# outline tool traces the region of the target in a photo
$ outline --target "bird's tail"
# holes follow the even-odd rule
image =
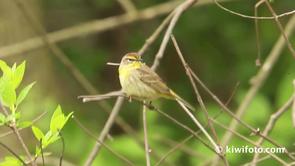
[[[171,95],[177,100],[178,100],[183,103],[186,107],[192,111],[195,111],[195,108],[190,104],[178,95],[174,92],[175,91],[170,90]]]

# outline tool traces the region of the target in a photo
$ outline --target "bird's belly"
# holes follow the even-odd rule
[[[143,99],[152,100],[157,98],[158,96],[157,92],[153,89],[141,81],[139,77],[135,76],[136,74],[134,73],[127,76],[126,77],[126,74],[124,78],[120,77],[120,82],[124,93],[129,96],[138,98]]]

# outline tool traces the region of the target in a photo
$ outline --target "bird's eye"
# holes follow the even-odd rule
[[[133,62],[135,60],[133,59],[128,58],[127,61],[128,62]]]

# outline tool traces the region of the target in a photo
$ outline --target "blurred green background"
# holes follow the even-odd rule
[[[209,4],[191,8],[182,15],[174,30],[174,34],[186,59],[197,74],[216,95],[224,102],[231,96],[237,84],[239,85],[229,106],[232,110],[236,110],[250,86],[249,82],[259,69],[255,64],[257,54],[255,37],[254,20],[247,19],[236,16],[222,10],[211,2]],[[67,67],[45,47],[32,50],[3,58],[11,64],[15,62],[27,61],[27,70],[24,84],[34,81],[38,81],[29,97],[21,107],[25,119],[32,119],[43,112],[49,111],[47,115],[36,123],[43,129],[47,129],[52,112],[58,103],[62,105],[64,111],[68,112],[73,111],[76,118],[80,119],[86,127],[98,136],[109,115],[96,103],[83,103],[77,99],[77,95],[88,94],[75,79]],[[120,89],[116,66],[106,66],[106,62],[118,62],[125,53],[139,50],[146,40],[165,18],[166,14],[151,19],[134,22],[98,33],[94,33],[59,42],[58,45],[72,62],[95,87],[99,92],[103,93]],[[116,0],[26,0],[26,6],[43,25],[49,33],[93,20],[124,14],[124,10]],[[259,91],[242,119],[256,128],[263,129],[272,113],[285,103],[294,91],[292,83],[295,77],[295,68],[294,59],[288,49],[285,48],[265,83]],[[178,143],[190,134],[155,112],[149,111],[148,116],[148,125],[149,139],[152,150],[152,164],[159,160],[153,157],[154,155],[162,156]],[[12,0],[0,0],[0,43],[1,47],[24,41],[37,35]],[[191,86],[174,48],[170,41],[161,64],[157,71],[170,87],[189,102],[195,105],[200,109]],[[64,160],[77,165],[82,165],[96,142],[86,134],[71,120],[62,131],[66,145]],[[171,154],[162,165],[192,166],[205,164],[215,155],[196,139],[191,139],[184,148]],[[136,143],[132,136],[127,134],[117,125],[113,125],[110,135],[106,142],[117,152],[125,156],[138,165],[145,165],[144,146]],[[294,152],[295,133],[292,123],[290,108],[278,121],[270,136],[279,143]],[[262,64],[281,33],[273,20],[264,20],[259,22],[261,45],[261,58]],[[120,112],[120,116],[133,127],[139,137],[143,138],[141,107],[138,103],[125,102]],[[194,127],[193,123],[181,110],[174,101],[162,100],[154,102],[158,107],[185,124]],[[103,148],[96,159],[93,165],[98,166],[120,166],[125,164]],[[235,1],[230,1],[223,5],[233,10],[253,16],[255,2],[243,0]],[[295,9],[294,0],[273,1],[272,5],[277,13],[281,13]],[[230,165],[240,165],[252,160],[253,154],[227,154]],[[168,0],[132,0],[138,10],[169,2]],[[159,48],[163,33],[144,55],[143,58],[148,65],[152,64],[154,56]],[[214,115],[220,111],[220,107],[214,102],[208,94],[200,90],[210,115]],[[19,153],[23,153],[20,146],[13,135],[1,139]],[[33,152],[36,141],[33,137],[30,128],[21,132]],[[56,144],[48,149],[52,152],[53,158],[60,156],[61,144]],[[250,145],[235,136],[229,145],[242,146]],[[231,119],[227,114],[223,114],[217,119],[224,124],[229,124]],[[238,131],[254,141],[258,138],[250,135],[249,131],[241,127]],[[277,161],[272,158],[259,163],[259,165],[278,165]],[[267,9],[264,5],[259,10],[259,15],[270,15]],[[199,119],[206,124],[203,111],[198,111]],[[279,19],[284,26],[289,19],[290,15]],[[224,130],[217,127],[219,139],[223,136]],[[289,39],[294,48],[295,38],[292,34]],[[111,99],[106,102],[112,107],[115,100]],[[1,149],[0,159],[8,153]],[[1,132],[6,132],[7,128],[1,128]],[[268,147],[272,145],[264,144]]]

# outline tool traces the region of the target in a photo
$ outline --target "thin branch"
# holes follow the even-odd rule
[[[198,90],[194,80],[191,74],[189,65],[188,64],[185,60],[182,53],[174,36],[172,35],[171,34],[171,38],[173,42],[174,46],[186,72],[186,74],[188,77],[190,81],[196,95],[197,99],[197,100],[205,114],[206,118],[208,122],[208,125],[215,139],[218,146],[219,148],[219,140],[214,127],[209,117],[209,115],[206,107]],[[228,163],[224,155],[225,154],[221,154],[223,155],[223,160],[226,166]]]
[[[62,166],[63,158],[65,150],[65,142],[62,134],[61,131],[58,131],[58,133],[61,139],[62,145],[62,149],[61,154],[59,160],[59,166]]]
[[[39,144],[40,149],[41,151],[42,165],[43,166],[45,165],[44,155],[43,150],[42,139],[41,137]]]
[[[134,4],[133,4],[131,0],[117,0],[122,7],[127,13],[128,14],[133,14],[137,12],[137,10]]]
[[[257,53],[257,57],[255,63],[256,61],[256,66],[261,66],[261,52],[260,37],[259,29],[258,24],[258,19],[253,20],[256,22],[254,22],[255,24],[255,31],[256,41]],[[264,0],[262,0],[258,1],[255,5],[254,12],[255,17],[257,17],[258,13],[258,7],[262,4]]]
[[[0,145],[5,149],[8,151],[14,156],[21,162],[22,162],[22,164],[26,166],[27,165],[23,159],[10,148],[1,142],[0,141]]]
[[[278,59],[285,45],[285,41],[283,36],[281,35],[275,44],[265,62],[254,78],[252,82],[252,86],[251,87],[248,91],[243,101],[239,106],[235,114],[235,115],[230,112],[226,111],[233,116],[235,120],[231,120],[229,127],[231,130],[235,130],[237,128],[238,122],[242,124],[253,131],[255,131],[255,129],[247,124],[243,123],[241,123],[240,119],[244,114],[250,104],[258,91],[265,81],[274,65]],[[287,24],[286,28],[285,29],[285,35],[290,36],[295,26],[295,16],[293,16]],[[227,132],[224,136],[222,140],[222,144],[224,145],[228,144],[232,136],[232,132]],[[288,156],[292,158],[289,154]],[[259,135],[262,136],[264,135]]]
[[[115,97],[125,97],[124,93],[120,90],[118,91],[113,91],[105,94],[93,95],[84,95],[78,96],[78,99],[82,99],[83,102],[98,101],[99,101]]]
[[[294,59],[295,57],[295,51],[288,37],[284,31],[284,29],[280,21],[279,20],[278,16],[270,4],[271,3],[267,0],[264,0],[264,1],[266,4],[269,10],[275,19],[274,20],[278,27],[281,32],[281,34],[284,38],[289,50],[293,56]]]
[[[232,130],[221,123],[213,119],[212,120],[213,122],[224,129],[232,133],[240,138],[245,141],[255,146],[260,147],[262,147],[257,145],[256,146],[255,142],[254,142],[250,139],[237,132],[233,130]],[[270,152],[267,152],[269,155],[285,166],[288,166],[288,163],[287,163],[282,159],[275,154]]]
[[[76,123],[79,127],[81,129],[88,135],[95,140],[95,141],[103,146],[114,155],[118,158],[125,162],[127,165],[131,166],[135,166],[135,164],[134,164],[126,158],[123,156],[119,154],[113,150],[112,149],[112,148],[107,145],[103,142],[102,142],[93,135],[92,132],[87,129],[78,119],[74,117],[75,118],[73,118]]]
[[[32,166],[36,166],[36,164],[31,155],[28,148],[24,142],[24,141],[18,130],[17,126],[16,128],[16,124],[17,123],[13,122],[7,126],[11,129],[16,136],[16,137],[21,144],[21,145],[25,152],[28,158],[31,163]],[[0,106],[5,115],[8,116],[8,112],[4,106],[0,103]]]
[[[171,12],[158,27],[148,39],[147,38],[144,44],[138,52],[138,54],[142,56],[150,46],[151,44],[155,42],[155,41],[159,36],[166,26],[167,26],[174,14],[174,12]]]
[[[48,40],[51,43],[56,43],[74,38],[102,32],[112,29],[141,20],[142,21],[152,19],[168,13],[172,10],[177,6],[178,6],[181,1],[179,0],[174,0],[176,1],[171,1],[164,3],[138,11],[136,15],[123,14],[118,16],[114,16],[106,18],[99,20],[94,20],[71,27],[60,30],[53,32],[47,34]],[[0,47],[0,58],[7,57],[7,56],[20,54],[46,46],[47,45],[43,42],[42,35],[31,38],[21,42],[6,46]],[[205,0],[200,2],[197,6],[199,6],[213,3],[209,0]],[[222,0],[227,1],[229,0]]]
[[[159,49],[155,57],[154,62],[151,68],[154,70],[155,70],[160,63],[160,61],[162,58],[164,54],[164,52],[168,43],[170,36],[171,35],[174,28],[179,18],[186,9],[187,9],[195,3],[198,1],[196,0],[187,0],[184,2],[175,9],[175,13],[172,18],[166,31]]]
[[[42,113],[34,119],[32,121],[32,125],[42,118],[45,114],[47,114],[48,111],[45,111]],[[6,137],[7,136],[13,134],[13,131],[11,130],[9,131],[4,133],[0,135],[0,138]],[[17,130],[22,131],[23,129],[27,129],[25,128],[20,128]]]
[[[11,128],[15,134],[18,140],[21,144],[21,145],[23,148],[28,158],[32,165],[32,166],[36,166],[36,164],[34,160],[33,159],[32,155],[30,153],[28,148],[19,132],[17,128],[16,127],[15,123],[11,125]]]
[[[211,137],[201,124],[195,117],[187,108],[182,102],[177,99],[176,100],[180,105],[183,109],[190,117],[197,126],[204,134],[211,143],[217,152],[218,154],[219,152],[219,147],[212,137]]]
[[[271,115],[269,120],[262,134],[266,136],[270,133],[279,117],[291,107],[292,103],[295,98],[295,95],[292,95],[292,97],[277,111]],[[255,165],[255,162],[256,164],[259,157],[259,153],[255,153],[252,162],[252,164]],[[256,143],[257,146],[261,146],[263,142],[264,139],[263,138],[259,138],[259,139]]]
[[[295,98],[294,98],[292,106],[292,117],[293,127],[295,127]],[[294,95],[295,93],[295,80],[293,80],[293,81]]]
[[[275,19],[276,17],[280,18],[285,16],[292,15],[295,13],[295,10],[290,11],[286,12],[283,13],[277,16],[275,16],[261,17],[251,16],[247,15],[236,12],[229,9],[220,4],[217,0],[214,0],[214,2],[217,6],[223,10],[235,15],[245,18],[252,19],[266,20]]]
[[[98,137],[99,142],[96,143],[88,157],[85,163],[84,162],[84,166],[88,166],[92,165],[92,163],[96,157],[96,156],[99,152],[101,148],[101,142],[103,142],[104,141],[112,126],[114,122],[114,121],[118,114],[122,105],[123,105],[124,99],[123,97],[118,97],[106,123],[105,124],[102,131],[101,132],[99,138]]]
[[[150,150],[148,142],[148,138],[147,123],[147,109],[145,105],[143,105],[143,121],[144,137],[145,152],[146,162],[146,166],[150,166],[151,165],[150,160],[150,154],[149,156]],[[145,104],[145,101],[144,102]]]

